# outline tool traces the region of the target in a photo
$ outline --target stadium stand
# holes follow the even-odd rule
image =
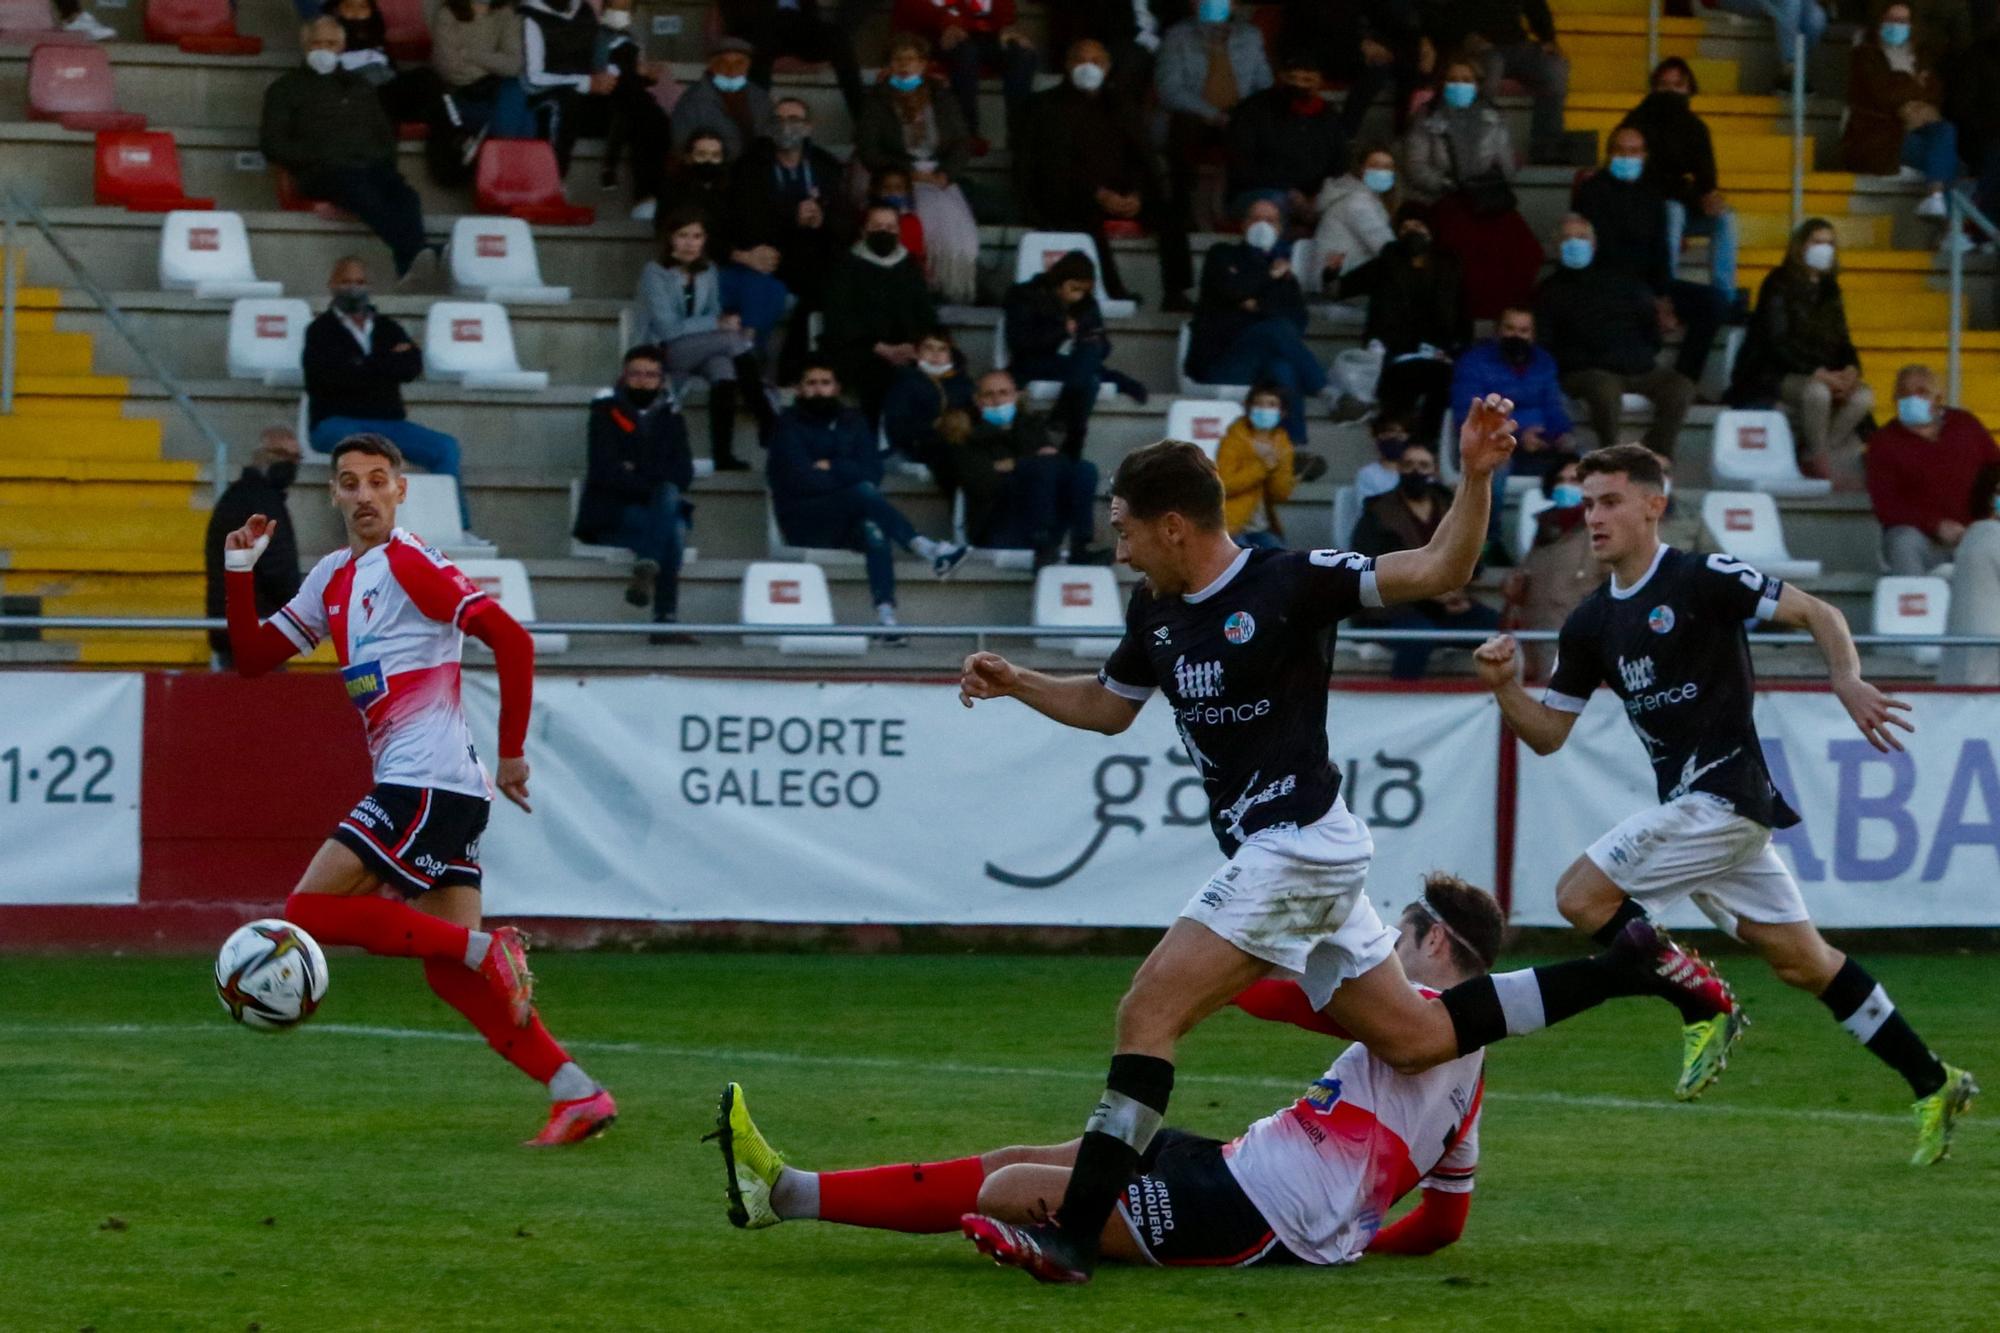
[[[567,202],[554,151],[548,143],[538,140],[488,140],[481,146],[477,160],[476,203],[482,211],[500,213],[531,222],[555,226],[587,226],[596,218],[595,209]]]
[[[98,131],[96,141],[94,198],[100,205],[117,204],[131,211],[155,213],[212,208],[215,200],[190,197],[185,191],[177,147],[173,136],[163,131]]]
[[[429,308],[424,344],[426,351],[426,372],[431,378],[453,381],[471,390],[486,389],[537,391],[547,388],[550,375],[545,371],[527,371],[521,367],[506,309],[493,302],[438,301]]]
[[[1124,619],[1123,603],[1112,570],[1101,566],[1049,565],[1037,572],[1034,593],[1034,625],[1038,627],[1101,628],[1112,632],[1106,637],[1037,639],[1037,646],[1071,654],[1080,658],[1101,658],[1115,648]]]

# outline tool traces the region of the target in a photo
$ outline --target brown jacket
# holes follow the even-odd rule
[[[1941,105],[1942,86],[1935,73],[1920,63],[1914,76],[1892,69],[1880,45],[1872,39],[1855,46],[1851,54],[1848,93],[1850,116],[1842,137],[1842,159],[1847,171],[1871,175],[1894,175],[1899,171],[1901,149],[1906,130],[1900,108],[1913,101]]]

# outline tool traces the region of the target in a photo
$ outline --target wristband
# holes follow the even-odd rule
[[[225,571],[239,573],[252,571],[256,563],[270,543],[270,532],[266,533],[255,540],[248,549],[225,549],[223,554]]]

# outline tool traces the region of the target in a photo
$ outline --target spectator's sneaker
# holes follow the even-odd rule
[[[1042,1283],[1081,1284],[1090,1282],[1091,1272],[1087,1259],[1073,1253],[1069,1243],[1054,1225],[1019,1226],[969,1212],[961,1220],[961,1231],[981,1252],[992,1258],[997,1265],[1021,1268]]]
[[[731,453],[716,455],[713,459],[713,470],[718,473],[729,472],[742,472],[750,470],[750,464]]]
[[[1936,191],[1927,195],[1916,207],[1914,211],[1916,217],[1935,219],[1942,219],[1948,216],[1948,208],[1943,191]]]
[[[118,34],[116,30],[103,23],[87,11],[80,11],[77,15],[62,25],[64,31],[86,36],[95,41],[108,41],[117,39]]]
[[[624,600],[634,607],[645,607],[651,604],[657,579],[662,566],[656,561],[643,558],[635,561],[630,581],[624,593]]]
[[[897,627],[899,623],[894,606],[885,602],[877,607],[878,623],[885,627]],[[898,634],[875,636],[878,643],[885,647],[900,648],[909,646],[909,637]]]
[[[601,1088],[586,1097],[557,1102],[551,1107],[549,1119],[542,1131],[522,1145],[528,1147],[549,1147],[570,1145],[598,1136],[610,1128],[617,1118],[617,1105],[607,1090]]]
[[[964,544],[954,544],[943,548],[932,560],[932,570],[935,577],[940,580],[948,579],[957,572],[972,552],[972,547]]]
[[[1910,1163],[1915,1166],[1927,1166],[1942,1160],[1948,1155],[1952,1131],[1957,1118],[1972,1109],[1973,1102],[1980,1091],[1970,1072],[1946,1065],[1946,1082],[1938,1091],[1916,1103],[1913,1108],[1918,1128],[1918,1144]]]

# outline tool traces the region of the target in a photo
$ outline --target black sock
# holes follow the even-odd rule
[[[1947,1078],[1943,1065],[1895,1008],[1882,986],[1850,957],[1818,998],[1831,1012],[1836,1020],[1872,1053],[1904,1077],[1918,1100],[1929,1096],[1943,1086]]]
[[[1620,905],[1607,922],[1591,935],[1591,939],[1601,947],[1608,948],[1613,944],[1626,925],[1632,921],[1647,919],[1648,913],[1631,897],[1623,897]]]
[[[1506,1037],[1524,1035],[1570,1018],[1611,998],[1649,994],[1652,990],[1651,978],[1634,961],[1610,952],[1532,969],[1481,976],[1444,991],[1440,998],[1452,1021],[1461,1056]]]
[[[1138,1169],[1140,1160],[1160,1126],[1172,1089],[1174,1070],[1170,1061],[1138,1054],[1119,1054],[1112,1057],[1105,1094],[1088,1121],[1059,1211],[1059,1227],[1064,1236],[1085,1258],[1095,1260],[1105,1222]]]
[[[1673,1004],[1680,1013],[1684,1024],[1700,1023],[1712,1017],[1714,1013],[1694,996],[1662,979],[1657,979],[1651,992]],[[1610,919],[1591,936],[1592,941],[1608,949],[1616,940],[1626,925],[1635,920],[1650,919],[1644,909],[1633,898],[1625,897]]]

